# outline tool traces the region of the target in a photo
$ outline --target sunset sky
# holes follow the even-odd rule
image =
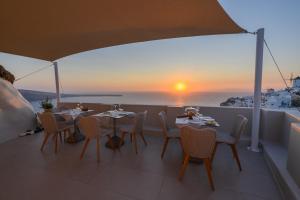
[[[202,36],[154,41],[124,45],[90,51],[66,57],[58,60],[62,92],[92,93],[113,91],[117,92],[128,91],[175,91],[176,84],[180,82],[184,84],[187,92],[204,91],[253,91],[253,86],[255,59],[255,45],[256,37],[249,34],[235,34],[231,35]],[[265,37],[285,77],[288,78],[292,72],[296,75],[300,75],[300,25],[300,0],[294,0],[253,0],[249,1],[227,0],[220,0],[221,5],[237,24],[249,31],[255,31],[261,27],[265,27]],[[45,61],[0,53],[0,64],[19,77],[50,64]],[[14,83],[19,88],[48,91],[55,91],[53,67]],[[284,84],[265,47],[263,83],[263,88],[283,88]]]

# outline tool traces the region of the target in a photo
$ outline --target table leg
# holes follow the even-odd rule
[[[191,163],[199,164],[203,164],[203,160],[198,158],[192,157],[191,157],[189,161]]]
[[[120,140],[122,139],[118,136],[117,135],[116,119],[117,120],[116,118],[112,118],[113,120],[113,137],[111,138],[112,142],[106,142],[105,146],[108,148],[112,149],[116,149],[122,147],[120,146],[124,145],[124,143],[123,141],[120,145]],[[110,145],[114,144],[113,145],[113,146]]]
[[[117,133],[116,126],[116,118],[113,118],[113,131],[114,137],[118,135],[117,134],[116,131]]]

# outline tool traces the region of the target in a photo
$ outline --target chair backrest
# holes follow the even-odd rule
[[[160,121],[160,123],[163,133],[167,138],[168,135],[168,130],[169,130],[167,122],[167,116],[165,111],[162,111],[158,113]]]
[[[231,136],[235,138],[235,143],[237,143],[239,141],[240,137],[244,132],[246,128],[247,122],[248,124],[248,119],[242,115],[237,115],[236,118],[235,123],[233,127],[233,129],[231,133]]]
[[[183,147],[185,153],[193,157],[200,158],[210,158],[212,155],[216,142],[216,130],[211,128],[204,128],[200,129],[194,128],[190,126],[186,126],[181,128],[181,139]]]
[[[144,113],[144,122],[143,120],[144,124],[147,118],[148,112],[147,110],[146,110],[142,113]]]
[[[43,127],[45,132],[50,133],[48,134],[53,134],[57,132],[58,131],[58,127],[54,114],[50,112],[45,112],[41,113],[37,113]]]
[[[101,130],[100,126],[101,124],[99,120],[95,117],[91,116],[86,116],[88,117],[82,117],[79,122],[79,127],[80,129],[86,137],[90,139],[94,138],[98,135],[101,134]]]
[[[139,134],[142,133],[144,127],[144,123],[147,116],[148,111],[146,110],[147,111],[137,113],[135,114],[134,123],[134,129],[135,133]]]

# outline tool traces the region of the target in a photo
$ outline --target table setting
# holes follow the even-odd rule
[[[198,128],[203,127],[218,127],[220,126],[218,122],[213,118],[209,116],[204,116],[203,114],[199,113],[199,109],[198,108],[188,107],[184,110],[187,112],[183,115],[177,116],[176,119],[175,123],[179,128],[188,125],[190,125]]]
[[[86,107],[79,104],[78,104],[76,108],[74,109],[69,109],[63,110],[56,112],[53,113],[56,118],[58,122],[63,123],[73,124],[74,128],[74,133],[69,136],[66,140],[69,143],[76,143],[81,141],[84,140],[85,137],[84,136],[81,132],[78,126],[78,122],[79,122],[81,116],[86,116],[91,114],[94,110],[89,109]]]
[[[120,138],[117,134],[117,127],[116,122],[117,124],[117,119],[121,119],[121,118],[135,115],[135,113],[133,112],[128,111],[124,111],[123,109],[115,107],[115,109],[113,110],[108,111],[100,113],[99,113],[92,116],[99,117],[108,117],[112,119],[113,121],[113,133],[112,142],[108,142],[106,143],[106,147],[112,149],[120,148],[121,147],[119,146],[124,144],[120,142]],[[113,143],[113,147],[112,145]]]

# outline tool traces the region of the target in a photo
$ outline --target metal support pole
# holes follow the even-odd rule
[[[252,128],[251,145],[250,149],[255,152],[259,152],[258,143],[259,145],[259,139],[260,119],[260,115],[261,99],[262,79],[263,59],[264,38],[264,28],[260,28],[257,32],[256,49],[256,53],[255,72],[255,76],[254,97],[254,102],[252,118]]]
[[[53,62],[55,75],[55,79],[56,91],[57,106],[58,106],[61,98],[60,92],[59,79],[58,65],[57,62]]]

